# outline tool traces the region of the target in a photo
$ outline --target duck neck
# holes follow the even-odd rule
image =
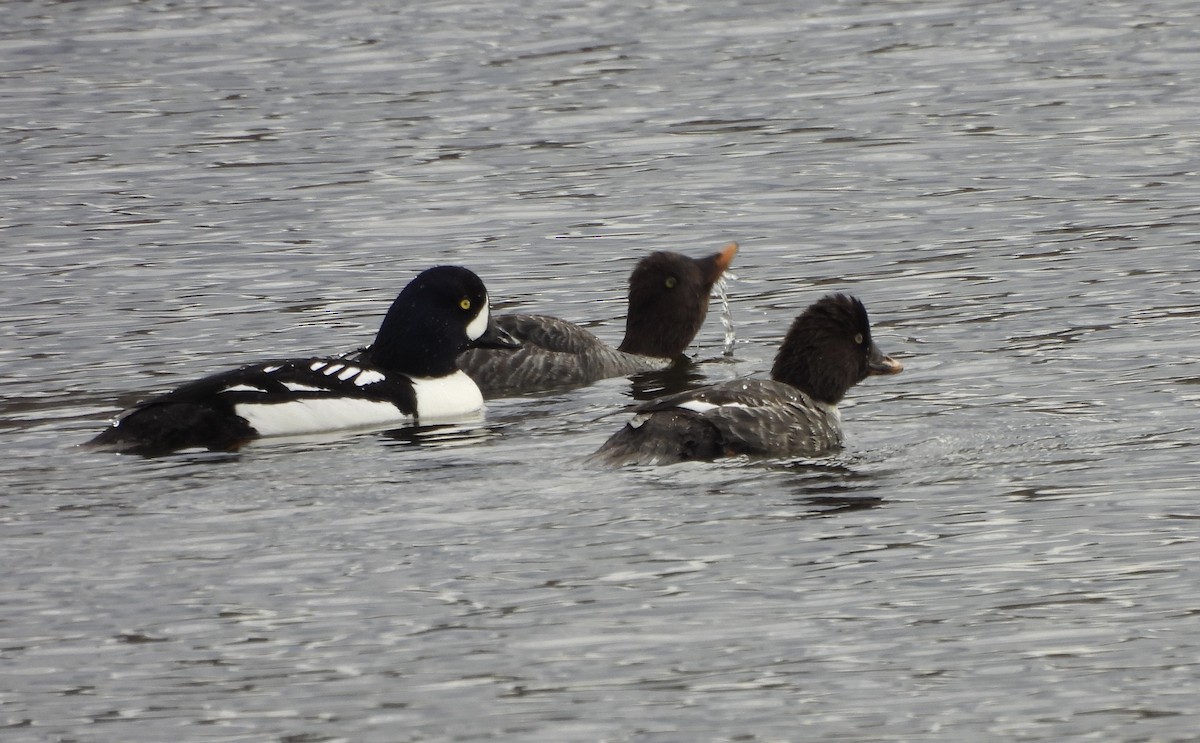
[[[683,355],[690,341],[698,329],[698,323],[693,327],[654,313],[641,312],[631,305],[626,321],[625,336],[617,349],[626,353],[656,358],[673,359]]]
[[[847,353],[819,342],[803,344],[785,342],[772,366],[771,375],[774,380],[793,386],[818,401],[835,406],[842,400],[851,387],[859,381],[850,370],[854,368],[854,361]]]
[[[365,354],[366,361],[383,370],[415,377],[436,377],[448,375],[458,370],[456,359],[458,354],[465,349],[465,344],[452,344],[448,347],[447,338],[452,336],[445,327],[445,323],[436,318],[421,322],[403,321],[404,308],[393,306],[386,317],[374,341]]]

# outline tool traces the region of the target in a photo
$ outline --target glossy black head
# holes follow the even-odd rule
[[[771,374],[774,379],[794,386],[818,400],[831,404],[837,404],[849,389],[870,375],[897,374],[904,368],[901,364],[880,351],[872,340],[867,310],[859,300],[848,295],[837,294],[824,297],[807,308],[793,323],[774,362]]]
[[[508,334],[496,326],[491,317],[487,291],[479,277],[467,269],[459,266],[438,266],[422,272],[406,286],[391,306],[372,345],[364,353],[364,360],[384,369],[416,376],[440,376],[456,370],[455,359],[461,352],[473,347],[515,348],[520,345]]]
[[[629,300],[625,338],[618,349],[625,352],[660,358],[673,358],[683,354],[699,330],[706,316],[712,287],[731,263],[738,250],[737,243],[729,243],[719,252],[703,258],[695,259],[673,252],[657,252],[640,260],[630,277]]]

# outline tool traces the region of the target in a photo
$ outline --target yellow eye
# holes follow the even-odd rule
[[[472,306],[471,300],[468,298],[462,298],[459,303],[460,308],[464,310],[469,310]]]
[[[673,289],[677,284],[677,279],[672,276],[666,278],[665,282],[665,287],[668,289]]]
[[[855,335],[854,340],[855,344],[860,345],[864,342],[864,335],[860,333]]]

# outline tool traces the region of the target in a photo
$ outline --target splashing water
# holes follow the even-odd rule
[[[733,357],[733,349],[736,338],[731,313],[727,288],[727,280],[737,280],[736,276],[726,271],[713,286],[713,294],[720,300],[722,309],[721,314],[721,320],[724,330],[724,342],[723,355],[727,357]]]

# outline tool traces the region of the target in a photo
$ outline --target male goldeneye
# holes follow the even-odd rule
[[[615,350],[578,325],[549,316],[518,314],[497,316],[497,324],[522,343],[518,350],[468,350],[459,359],[460,367],[478,383],[486,399],[543,390],[583,386],[607,378],[666,368],[683,354],[699,330],[707,313],[710,292],[732,261],[739,247],[731,242],[719,252],[697,260],[674,252],[656,252],[640,260],[630,276],[625,338]]]
[[[872,340],[867,312],[861,301],[846,294],[827,295],[806,309],[793,323],[775,359],[770,379],[741,379],[660,398],[635,408],[635,417],[600,447],[590,461],[609,464],[663,464],[691,460],[707,460],[740,454],[760,456],[816,456],[842,445],[840,416],[836,406],[850,388],[868,376],[898,374],[904,366],[881,352]]]
[[[88,445],[122,452],[156,454],[194,447],[230,451],[257,437],[319,432],[347,428],[448,420],[478,411],[484,403],[479,388],[456,365],[456,357],[467,347],[515,348],[518,344],[492,321],[485,286],[473,272],[458,266],[438,266],[422,272],[406,286],[392,304],[371,347],[354,360],[343,357],[319,357],[266,361],[209,376],[137,405],[91,441]]]

